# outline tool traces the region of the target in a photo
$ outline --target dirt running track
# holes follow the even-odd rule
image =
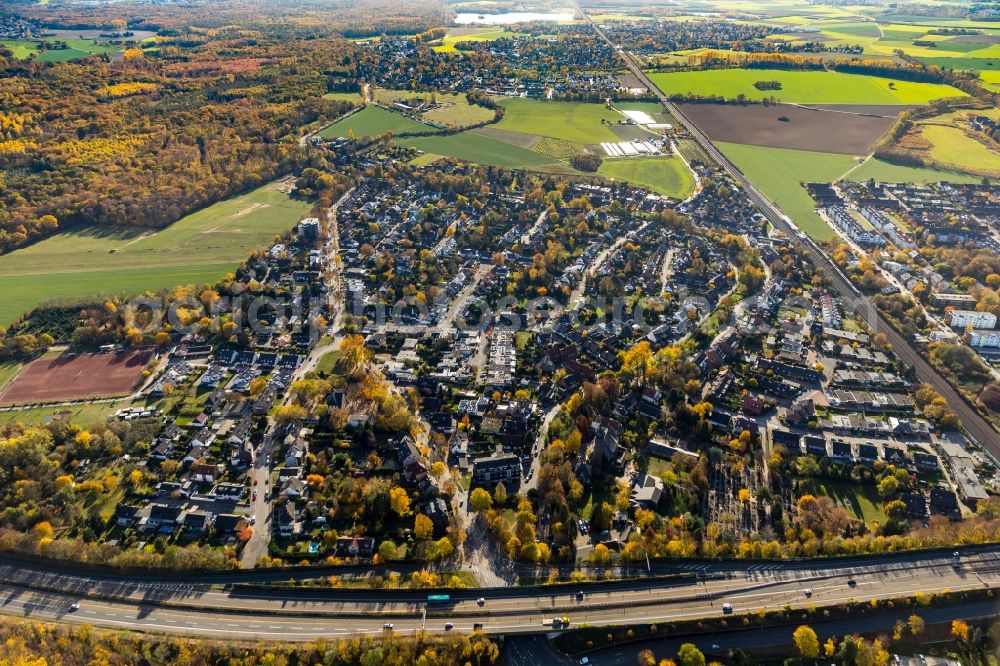
[[[102,397],[112,397],[130,394],[141,377],[141,373],[151,355],[149,350],[134,350],[120,353],[86,354],[73,357],[66,355],[40,358],[26,365],[0,394],[0,404],[15,404],[68,401]]]
[[[709,104],[681,104],[683,113],[714,141],[862,156],[868,154],[872,145],[894,124],[896,115],[910,107],[901,106],[831,106],[817,110],[790,105],[766,106],[761,104],[735,105]],[[778,118],[785,117],[787,122]]]

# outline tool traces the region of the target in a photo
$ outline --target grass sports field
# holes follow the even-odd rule
[[[308,202],[292,200],[270,183],[247,194],[218,203],[188,216],[162,230],[117,230],[102,228],[87,228],[61,233],[27,247],[0,257],[0,277],[3,281],[5,297],[0,300],[0,325],[8,325],[26,311],[46,300],[79,298],[101,294],[136,293],[184,284],[210,282],[220,278],[254,250],[269,243],[275,234],[290,230],[309,209]]]
[[[485,165],[518,168],[555,164],[557,160],[543,154],[494,139],[477,133],[475,130],[451,135],[405,138],[396,141],[401,144],[417,148],[426,152],[444,156],[451,156],[460,159]]]
[[[898,81],[884,78],[827,71],[803,71],[727,69],[723,70],[705,70],[650,74],[650,79],[667,94],[692,94],[704,96],[717,95],[726,98],[733,98],[742,93],[747,99],[758,100],[772,96],[789,103],[891,105],[921,105],[938,98],[964,96],[961,91],[946,85]],[[779,81],[783,85],[780,90],[758,90],[753,84],[758,81]]]
[[[348,117],[333,124],[319,132],[318,136],[324,138],[347,137],[353,130],[353,135],[359,138],[365,136],[377,136],[390,131],[396,134],[406,132],[434,132],[434,128],[378,106],[369,105],[363,109],[354,113]]]
[[[620,141],[619,137],[601,121],[617,122],[623,119],[622,115],[598,103],[549,101],[519,98],[506,98],[499,101],[506,109],[505,117],[493,127],[502,130],[549,137],[584,144],[594,144]],[[660,113],[661,107],[654,103],[625,103],[620,107],[624,110],[642,110],[652,113]]]
[[[637,185],[644,186],[659,194],[679,199],[685,198],[694,189],[694,180],[690,171],[679,157],[669,157],[605,160],[598,171],[600,175],[618,180],[624,180]]]

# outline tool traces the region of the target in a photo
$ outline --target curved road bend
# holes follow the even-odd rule
[[[824,271],[849,310],[857,311],[874,330],[885,333],[898,356],[906,363],[914,368],[917,378],[934,386],[961,420],[968,434],[996,458],[1000,460],[1000,433],[954,389],[906,339],[888,324],[871,301],[860,293],[811,238],[800,236],[798,230],[783,213],[754,186],[669,99],[645,74],[630,54],[619,48],[589,16],[574,1],[574,6],[604,41],[621,56],[629,70],[657,96],[664,108],[680,122],[702,148],[733,178],[741,185],[769,222],[806,250],[816,267]]]
[[[821,562],[786,570],[777,565],[727,576],[711,571],[700,580],[690,579],[684,584],[654,581],[620,582],[610,586],[587,584],[565,588],[515,588],[486,598],[482,607],[476,602],[479,594],[494,595],[494,591],[454,590],[450,606],[428,609],[420,591],[394,590],[296,590],[226,589],[200,582],[148,581],[66,574],[11,565],[0,566],[0,613],[103,626],[194,635],[311,641],[317,637],[380,632],[385,622],[391,622],[397,632],[444,631],[446,622],[454,623],[455,630],[468,631],[480,622],[488,633],[534,633],[552,630],[543,623],[555,616],[570,616],[572,624],[604,625],[699,618],[720,615],[722,602],[732,603],[737,613],[810,605],[834,605],[853,599],[889,598],[950,590],[993,588],[1000,586],[1000,547],[971,550],[959,558],[944,554],[844,565]],[[583,600],[577,598],[577,590],[586,591]]]

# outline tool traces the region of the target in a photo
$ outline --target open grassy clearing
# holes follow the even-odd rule
[[[37,54],[38,50],[37,43],[25,40],[0,40],[0,45],[12,51],[14,59],[23,60],[28,58],[33,54]]]
[[[892,183],[908,183],[923,184],[931,182],[947,181],[957,183],[977,183],[982,181],[980,177],[954,172],[922,167],[914,167],[893,164],[876,159],[871,159],[852,172],[847,179],[854,181],[866,181],[873,178],[878,181]]]
[[[734,98],[743,93],[747,99],[758,100],[773,96],[784,102],[820,104],[921,105],[938,98],[965,96],[961,91],[947,85],[898,81],[885,78],[828,71],[799,71],[744,69],[722,69],[650,74],[654,83],[667,94],[692,94],[704,96],[716,95],[727,98]],[[783,87],[779,90],[758,90],[753,84],[758,81],[779,81]]]
[[[431,153],[424,153],[409,161],[409,164],[416,167],[426,166],[427,165],[443,159],[443,156]]]
[[[324,99],[340,101],[347,101],[355,104],[356,105],[360,105],[364,104],[364,100],[360,92],[333,92],[323,95]]]
[[[849,169],[856,161],[850,156],[816,152],[754,146],[720,142],[716,145],[746,176],[757,187],[783,211],[798,226],[816,240],[828,240],[834,233],[815,211],[812,199],[800,183],[817,182],[832,182]]]
[[[329,126],[318,133],[321,138],[349,137],[352,133],[357,138],[365,136],[378,136],[387,132],[392,132],[396,134],[407,132],[434,132],[434,128],[378,106],[370,105]]]
[[[960,128],[938,125],[924,125],[921,132],[922,136],[931,142],[930,156],[938,162],[961,169],[966,168],[976,168],[1000,171],[1000,154],[990,150],[981,142],[964,134]]]
[[[2,391],[11,380],[20,370],[23,366],[23,363],[15,362],[2,362],[0,365],[0,391]]]
[[[475,130],[451,135],[406,138],[396,140],[402,145],[410,146],[435,155],[449,156],[468,161],[491,166],[500,166],[512,168],[523,168],[557,163],[555,159],[530,150],[513,145],[479,134]]]
[[[993,70],[991,71],[984,71],[980,73],[980,77],[983,82],[983,86],[991,91],[1000,93],[1000,70]]]
[[[678,156],[666,157],[605,160],[597,171],[600,175],[618,180],[622,180],[648,188],[656,193],[678,199],[683,199],[693,191],[695,183],[690,171]]]
[[[274,235],[290,230],[309,209],[309,203],[291,199],[272,183],[243,195],[223,201],[185,217],[163,230],[115,229],[90,227],[64,232],[0,257],[0,276],[4,283],[5,298],[0,299],[0,325],[6,325],[44,300],[85,297],[99,294],[132,293],[216,280],[232,269],[252,251],[270,242]]]

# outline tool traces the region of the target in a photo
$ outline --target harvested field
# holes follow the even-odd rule
[[[38,359],[25,366],[0,394],[0,404],[17,404],[68,401],[126,395],[134,389],[151,354],[145,350],[117,353],[47,356]]]
[[[848,106],[831,109],[812,109],[788,105],[775,106],[751,105],[745,106],[706,104],[686,104],[681,106],[685,114],[714,141],[781,148],[853,155],[867,155],[872,146],[895,122],[896,115],[907,107],[863,106]]]

